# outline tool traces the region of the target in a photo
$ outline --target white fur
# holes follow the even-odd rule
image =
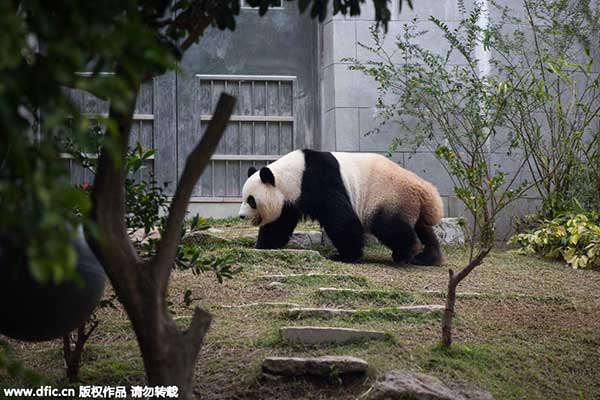
[[[349,195],[352,206],[363,224],[367,219],[369,192],[369,180],[372,164],[373,166],[373,154],[336,152],[331,153],[337,160],[340,166],[340,173],[345,187]]]
[[[275,186],[269,185],[262,182],[258,171],[248,178],[242,190],[242,202],[239,213],[240,217],[250,220],[255,224],[260,219],[260,225],[264,225],[274,221],[280,216],[285,201],[292,202],[300,198],[302,178],[305,168],[305,161],[303,152],[299,149],[286,155],[274,162],[268,165],[275,178]],[[250,195],[254,197],[258,207],[254,209],[248,205],[247,200]]]

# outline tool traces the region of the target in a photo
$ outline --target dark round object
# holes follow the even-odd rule
[[[42,284],[38,283],[31,277],[24,257],[16,257],[0,242],[0,333],[15,339],[27,341],[44,341],[58,338],[76,329],[89,318],[102,297],[106,279],[103,268],[89,247],[81,232],[72,243],[78,255],[77,271],[83,282],[83,286],[78,286],[73,282],[63,282],[59,284],[48,283]],[[19,265],[14,265],[17,259],[22,260]]]

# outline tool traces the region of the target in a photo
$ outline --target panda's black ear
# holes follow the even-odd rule
[[[257,170],[254,166],[250,166],[248,170],[247,175],[249,177],[254,174]]]
[[[275,186],[275,178],[271,170],[267,167],[264,167],[260,169],[260,177],[262,182],[266,184],[271,184],[269,185]]]

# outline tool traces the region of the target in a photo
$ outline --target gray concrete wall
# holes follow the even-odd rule
[[[351,71],[345,58],[354,58],[362,62],[375,59],[373,55],[358,44],[373,45],[370,29],[374,22],[373,9],[368,1],[358,17],[332,16],[321,26],[322,48],[320,60],[323,134],[320,146],[326,150],[387,153],[393,138],[399,136],[410,136],[410,132],[396,125],[387,123],[378,133],[368,133],[380,124],[375,114],[375,106],[378,95],[376,81],[359,71]],[[434,16],[447,24],[451,29],[456,27],[461,16],[456,0],[421,0],[413,2],[414,9],[410,9],[405,2],[402,12],[398,11],[398,0],[391,2],[392,16],[384,46],[387,51],[394,51],[395,37],[402,32],[405,24],[416,18],[418,30],[428,30],[426,34],[420,37],[421,44],[432,50],[442,52],[448,49],[448,44],[434,24],[428,20],[430,16]],[[436,185],[443,199],[447,216],[466,216],[467,212],[461,202],[454,196],[452,179],[432,153],[423,148],[415,151],[408,145],[399,148],[392,156],[399,164],[425,178]],[[508,237],[513,216],[533,211],[539,202],[533,193],[509,207],[499,220],[498,229],[500,238]],[[491,156],[509,171],[517,167],[517,161],[506,156],[501,147]],[[463,63],[459,56],[452,56],[451,63]],[[521,0],[510,0],[503,3],[520,4]],[[492,13],[491,18],[497,17]]]

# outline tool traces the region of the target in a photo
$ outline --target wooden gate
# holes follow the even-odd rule
[[[154,101],[153,97],[154,87],[152,82],[142,84],[134,113],[129,143],[132,149],[138,142],[147,150],[155,148],[155,128]],[[97,126],[101,129],[101,119],[108,117],[109,103],[101,100],[85,91],[72,89],[66,89],[69,96],[82,112],[84,116],[89,119],[91,127]],[[60,156],[67,165],[71,180],[74,186],[93,181],[94,177],[90,171],[79,163],[66,149]],[[138,181],[152,179],[155,169],[153,155],[148,162],[138,172],[137,176],[133,177]],[[90,158],[97,158],[98,154],[90,152],[85,155]],[[112,73],[103,73],[109,80]]]
[[[240,200],[242,186],[246,179],[248,168],[253,165],[264,165],[293,150],[295,141],[295,95],[296,78],[292,76],[236,75],[209,75],[197,74],[198,100],[200,114],[200,126],[202,130],[211,117],[221,92],[227,92],[237,97],[236,107],[226,131],[217,149],[193,193],[195,202],[236,202]]]

